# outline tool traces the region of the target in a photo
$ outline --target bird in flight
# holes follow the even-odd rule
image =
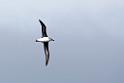
[[[42,37],[38,39],[36,39],[36,42],[42,42],[44,45],[44,49],[46,61],[46,67],[48,65],[49,57],[50,54],[49,49],[49,42],[51,41],[55,41],[53,39],[47,36],[46,27],[44,23],[40,20],[39,21],[42,27]]]

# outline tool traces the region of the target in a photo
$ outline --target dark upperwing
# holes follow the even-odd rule
[[[42,27],[42,37],[47,37],[46,28],[45,24],[40,20],[39,21]]]
[[[48,42],[44,42],[44,49],[46,61],[46,66],[47,66],[49,59],[49,49]]]

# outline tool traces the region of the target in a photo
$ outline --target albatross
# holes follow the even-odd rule
[[[36,42],[42,42],[44,45],[44,49],[46,61],[46,67],[48,65],[49,57],[50,54],[49,49],[49,42],[51,41],[55,41],[53,39],[47,36],[46,27],[44,23],[40,20],[39,21],[42,27],[42,37],[38,39],[36,39]]]

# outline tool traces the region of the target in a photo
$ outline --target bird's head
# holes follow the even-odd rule
[[[50,41],[54,41],[51,37],[50,40]]]

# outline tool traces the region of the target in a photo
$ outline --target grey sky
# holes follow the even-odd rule
[[[47,83],[124,83],[124,40],[124,1],[122,0],[65,0],[59,1],[61,0],[45,0],[47,1],[41,0],[23,0],[19,1],[13,0],[10,1],[6,0],[1,0],[0,3],[0,39],[1,37],[0,46],[0,83],[42,83],[40,82]],[[41,37],[41,27],[38,21],[40,19],[46,24],[47,28],[48,35],[56,41],[50,43],[50,59],[49,63],[47,67],[45,65],[45,58],[42,43],[36,43],[35,40]]]

